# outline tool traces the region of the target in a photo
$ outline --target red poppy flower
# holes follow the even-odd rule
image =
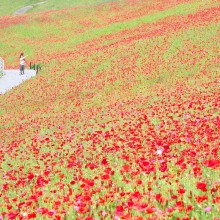
[[[189,212],[193,210],[193,206],[192,205],[188,205],[186,209],[187,212]]]
[[[102,174],[102,180],[106,180],[110,179],[110,176],[108,174],[104,174],[103,176]]]
[[[153,207],[147,207],[146,209],[146,213],[149,214],[154,213],[155,212],[155,208]]]
[[[197,188],[204,192],[208,191],[207,190],[206,186],[207,187],[208,186],[204,183],[198,182],[196,185]]]
[[[204,196],[197,196],[196,199],[198,203],[200,203],[204,201],[208,200],[208,199],[207,195],[202,195]]]
[[[36,213],[32,213],[28,214],[27,218],[30,219],[36,218]]]
[[[220,167],[220,160],[213,160],[215,159],[211,160],[212,159],[203,161],[203,165],[213,169],[215,169],[219,167]]]
[[[101,161],[101,164],[105,166],[108,165],[108,162],[106,158],[102,158],[104,159]]]
[[[124,216],[124,208],[121,206],[117,206],[115,207],[116,211],[115,209],[115,215],[120,217],[123,216]]]
[[[178,190],[179,195],[180,194],[183,194],[187,191],[185,189],[181,188],[179,189]]]

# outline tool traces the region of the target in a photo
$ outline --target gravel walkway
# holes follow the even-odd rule
[[[20,15],[25,13],[29,10],[33,8],[35,6],[43,4],[47,2],[48,1],[41,1],[43,2],[39,2],[35,4],[24,7],[20,9],[19,9],[12,14],[14,15]]]
[[[18,15],[26,13],[27,11],[33,8],[33,6],[31,5],[24,7],[14,12],[13,15]]]
[[[24,75],[20,75],[20,71],[18,70],[5,70],[5,74],[0,78],[0,94],[3,94],[15,87],[27,80],[37,75],[35,70],[30,70],[26,69]]]

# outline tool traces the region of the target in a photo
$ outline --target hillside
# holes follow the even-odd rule
[[[0,97],[0,157],[1,161],[0,178],[0,218],[11,219],[106,219],[209,219],[219,220],[220,216],[220,154],[219,150],[220,116],[220,68],[219,64],[220,58],[220,5],[218,1],[178,0],[141,1],[125,0],[124,1],[95,4],[59,10],[52,10],[17,16],[5,16],[0,18],[0,50],[8,68],[18,68],[18,56],[22,50],[28,55],[28,61],[42,64],[42,70],[37,76],[8,92]]]

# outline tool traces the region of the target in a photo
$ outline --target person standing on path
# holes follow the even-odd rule
[[[25,60],[26,56],[25,58],[24,53],[21,53],[20,56],[20,75],[24,75],[25,64]]]

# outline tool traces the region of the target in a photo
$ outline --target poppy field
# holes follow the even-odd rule
[[[28,57],[27,62],[39,63],[43,67],[37,76],[0,96],[0,220],[10,219],[99,220],[146,220],[168,219],[183,220],[220,220],[220,63],[220,3],[216,0],[199,1],[195,0],[171,0],[148,1],[122,0],[81,7],[40,12],[18,16],[0,16],[0,46],[1,56],[6,62],[6,68],[18,68],[18,58],[22,50]]]

